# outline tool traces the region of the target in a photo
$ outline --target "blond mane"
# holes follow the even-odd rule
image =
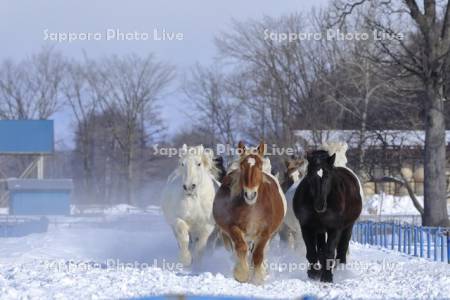
[[[203,163],[211,176],[213,180],[217,182],[219,175],[220,170],[216,166],[213,159],[214,155],[212,150],[207,148],[205,149],[203,145],[188,147],[185,143],[180,151],[179,156],[180,162],[184,158],[189,155],[197,155],[201,156],[202,163]],[[171,182],[181,175],[180,170],[178,166],[169,176],[167,182]]]

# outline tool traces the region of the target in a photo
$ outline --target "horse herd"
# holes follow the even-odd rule
[[[302,254],[306,253],[308,264],[307,275],[312,279],[319,279],[324,282],[332,282],[333,278],[332,271],[337,263],[345,263],[353,225],[361,213],[363,196],[360,182],[355,173],[346,167],[346,155],[347,145],[342,143],[323,144],[321,149],[308,152],[305,158],[290,160],[286,163],[286,179],[281,185],[276,176],[271,174],[271,162],[265,155],[267,146],[263,143],[256,147],[248,148],[240,141],[237,148],[239,155],[225,171],[222,158],[215,159],[213,153],[202,146],[188,147],[184,145],[180,152],[179,165],[169,177],[163,193],[162,207],[166,220],[172,228],[178,243],[180,262],[187,267],[195,260],[200,259],[207,245],[220,242],[229,250],[233,251],[236,260],[233,274],[235,279],[240,282],[264,283],[266,275],[264,261],[265,251],[275,235]]]

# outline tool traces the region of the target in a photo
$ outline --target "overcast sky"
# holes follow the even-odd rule
[[[328,0],[229,0],[225,1],[197,0],[154,0],[114,1],[110,0],[72,1],[45,0],[39,1],[14,1],[0,0],[0,34],[1,38],[0,59],[11,58],[20,59],[37,51],[44,45],[50,43],[67,56],[80,57],[84,51],[91,57],[98,57],[109,54],[121,54],[133,52],[143,55],[154,52],[158,58],[176,65],[179,75],[197,62],[208,64],[215,55],[213,39],[216,34],[229,28],[231,19],[244,20],[251,18],[258,19],[265,15],[277,16],[298,11],[307,11],[313,6],[325,5]],[[183,41],[108,41],[104,39],[98,41],[56,42],[44,40],[44,31],[55,32],[104,32],[109,28],[127,32],[151,32],[155,29],[182,33],[184,37]],[[163,105],[163,116],[169,126],[169,134],[174,132],[188,121],[184,116],[183,107],[180,103],[181,95],[175,93],[170,96]],[[71,145],[70,116],[63,112],[55,116],[56,138],[63,139]]]

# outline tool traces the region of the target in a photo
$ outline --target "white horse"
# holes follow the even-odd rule
[[[288,239],[288,243],[289,247],[299,251],[301,255],[305,254],[306,250],[305,245],[303,240],[300,226],[299,222],[294,213],[293,208],[293,199],[297,188],[306,173],[306,168],[307,164],[306,160],[297,171],[290,174],[290,176],[293,181],[293,183],[286,192],[287,210],[286,215],[284,220],[283,233]]]
[[[191,265],[193,259],[199,259],[203,253],[209,237],[215,228],[215,222],[212,215],[212,208],[215,194],[218,183],[215,178],[216,170],[213,160],[212,151],[205,150],[203,146],[189,147],[183,145],[179,160],[179,164],[176,170],[169,176],[166,187],[163,193],[162,209],[166,219],[172,228],[178,243],[180,251],[179,256],[180,261],[183,265],[187,266]]]
[[[346,142],[324,142],[320,148],[322,150],[323,150],[327,151],[330,156],[334,154],[336,155],[335,158],[334,166],[337,167],[342,167],[347,168],[347,163],[348,161],[346,155],[346,151],[348,150],[348,146]]]
[[[297,188],[303,178],[306,175],[307,163],[306,159],[305,162],[297,172],[293,172],[292,174],[294,182],[290,188],[286,191],[286,200],[288,205],[288,209],[284,220],[285,230],[289,231],[284,234],[291,235],[288,241],[290,247],[298,250],[301,254],[305,254],[306,250],[301,231],[300,225],[293,211],[293,199]],[[343,167],[351,170],[346,166],[347,162],[346,152],[348,148],[347,142],[324,142],[320,148],[321,149],[327,151],[330,156],[336,153],[336,157],[334,165],[337,167]]]

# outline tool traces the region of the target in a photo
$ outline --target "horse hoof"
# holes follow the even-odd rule
[[[333,281],[333,276],[331,272],[329,271],[324,271],[321,276],[320,279],[321,282],[332,283]]]
[[[333,269],[337,269],[341,264],[344,265],[346,264],[346,259],[337,259],[336,258],[335,263],[333,267]]]
[[[252,282],[256,285],[260,285],[264,283],[267,273],[264,267],[258,267],[260,268],[255,268],[255,270]]]
[[[313,269],[311,269],[307,271],[307,274],[309,278],[313,280],[317,280],[321,278],[321,271],[319,270]]]
[[[185,253],[180,255],[180,259],[179,259],[181,263],[182,263],[184,267],[187,267],[191,265],[192,263],[192,257],[190,253]]]
[[[234,270],[234,277],[237,281],[242,283],[244,282],[248,282],[249,278],[249,271],[248,267],[245,267],[241,265],[237,265]]]

